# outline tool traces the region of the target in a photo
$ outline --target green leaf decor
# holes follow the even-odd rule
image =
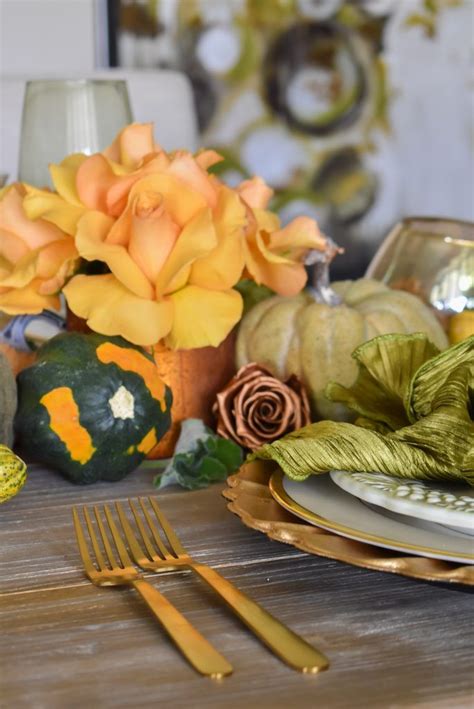
[[[173,484],[192,490],[204,488],[212,483],[225,480],[227,476],[239,468],[243,458],[242,450],[236,443],[218,436],[199,419],[186,419],[181,425],[181,433],[177,443],[174,456],[167,464],[163,472],[156,476],[153,483],[158,489]],[[151,461],[143,465],[148,467],[152,465]],[[157,461],[153,461],[155,468]]]

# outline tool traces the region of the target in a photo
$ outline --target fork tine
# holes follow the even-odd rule
[[[182,555],[188,555],[167,519],[158,506],[154,498],[148,498],[148,499],[168,540],[174,552],[177,556]]]
[[[157,545],[162,556],[166,560],[173,559],[174,557],[164,543],[160,536],[159,532],[154,524],[146,507],[143,498],[139,498],[139,502],[146,520],[151,531],[156,544]]]
[[[84,505],[83,511],[92,545],[96,558],[99,569],[103,571],[107,569],[107,566],[104,558],[98,544],[97,539],[88,510]]]
[[[104,504],[104,510],[105,514],[113,539],[121,561],[124,568],[130,566],[132,566],[132,562],[129,556],[126,548],[122,540],[108,505]]]
[[[118,568],[119,565],[114,554],[105,528],[100,515],[100,512],[97,506],[94,506],[94,511],[102,541],[105,551],[110,563],[111,568]]]
[[[139,530],[141,536],[146,548],[148,555],[152,560],[155,555],[156,550],[148,534],[141,518],[132,500],[129,500],[129,504],[131,509],[137,526]],[[161,541],[158,543],[161,544]]]
[[[82,525],[76,508],[74,506],[72,510],[74,526],[80,553],[86,572],[89,575],[97,571],[94,566],[90,557]]]
[[[140,565],[140,561],[143,560],[149,561],[150,560],[141,546],[130,524],[120,503],[116,501],[115,505],[118,516],[130,550],[133,558],[136,563]]]

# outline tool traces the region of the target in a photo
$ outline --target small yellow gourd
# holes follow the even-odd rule
[[[469,337],[474,335],[474,311],[469,311],[465,310],[465,311],[454,315],[450,318],[448,334],[449,338],[451,344],[456,344]]]
[[[18,493],[23,486],[26,480],[26,464],[5,445],[0,445],[0,503],[3,503]]]

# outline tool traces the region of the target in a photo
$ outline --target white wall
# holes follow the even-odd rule
[[[88,72],[96,66],[95,31],[97,6],[95,0],[0,0],[0,73],[7,75],[28,75],[32,73],[49,73]]]

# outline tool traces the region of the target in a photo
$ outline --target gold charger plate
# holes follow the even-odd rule
[[[334,559],[365,568],[393,573],[424,580],[467,584],[474,586],[474,566],[466,565],[393,551],[349,539],[304,522],[279,505],[272,495],[269,488],[269,480],[277,468],[273,462],[258,461],[243,465],[237,473],[227,479],[228,488],[223,491],[223,495],[229,500],[228,508],[240,517],[243,523],[250,528],[266,533],[269,538],[286,543],[309,553]]]

